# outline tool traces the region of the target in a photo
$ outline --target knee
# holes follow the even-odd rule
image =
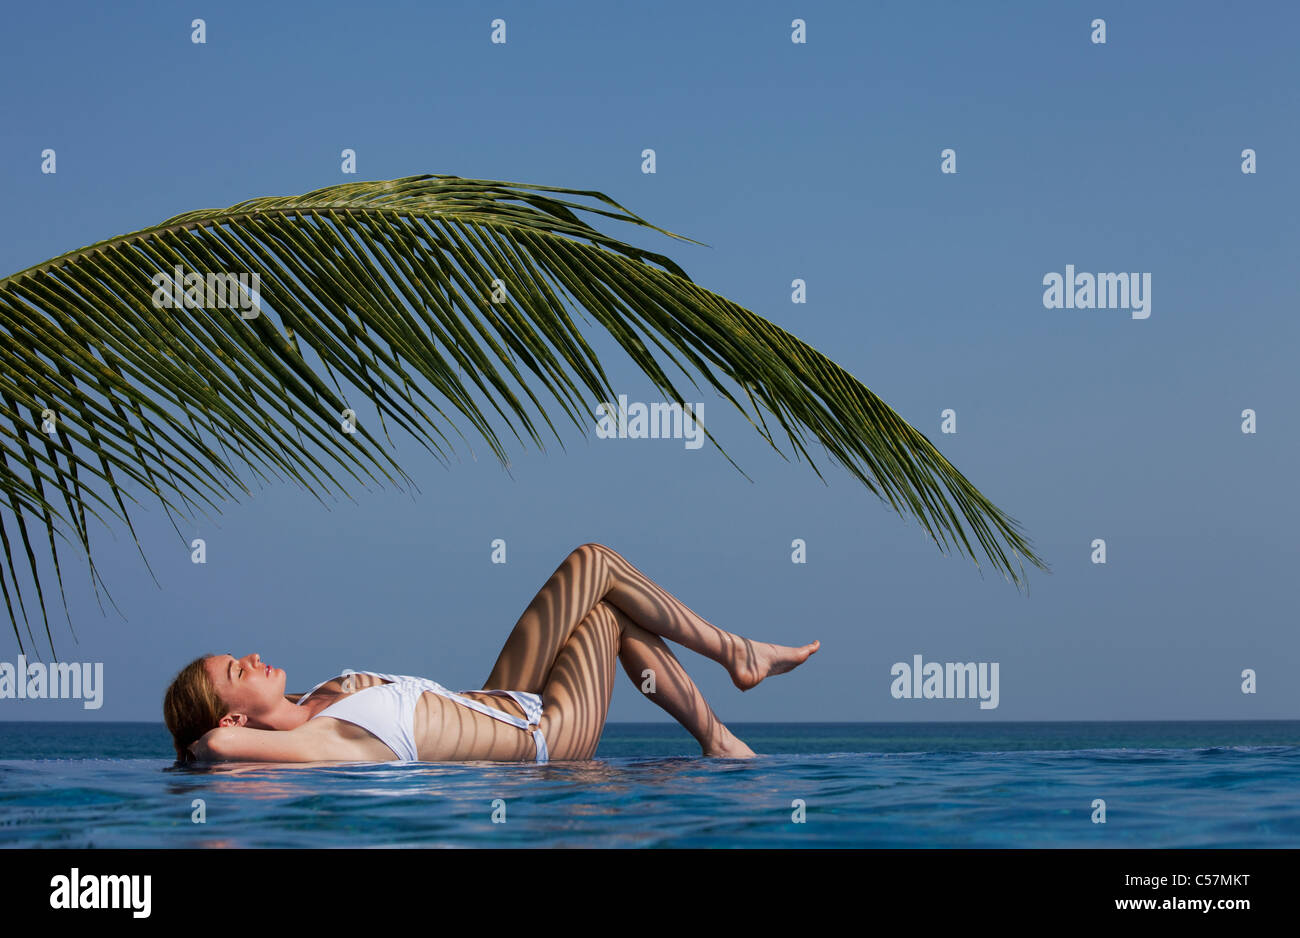
[[[602,599],[594,605],[592,609],[584,619],[584,622],[618,640],[631,628],[638,628],[620,609]]]
[[[620,636],[625,635],[634,630],[648,635],[620,609],[607,601],[602,600],[593,607],[603,625],[616,629]]]
[[[581,562],[592,563],[614,556],[614,551],[604,545],[592,541],[581,545],[571,551],[569,556]]]

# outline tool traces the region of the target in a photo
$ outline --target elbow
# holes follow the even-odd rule
[[[229,757],[230,727],[218,727],[206,733],[188,748],[198,761],[221,761]]]

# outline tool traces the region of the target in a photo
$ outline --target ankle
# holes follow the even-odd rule
[[[734,633],[724,632],[725,642],[722,657],[719,661],[729,673],[735,674],[747,658],[748,654],[747,640],[741,636]]]
[[[717,721],[709,735],[699,741],[705,752],[709,752],[724,749],[731,743],[735,741],[735,737],[727,727]]]

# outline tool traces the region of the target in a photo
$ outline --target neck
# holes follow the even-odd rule
[[[247,725],[252,728],[275,730],[291,730],[308,721],[312,714],[308,706],[299,706],[291,702],[286,697],[281,699],[271,711],[261,714],[255,718],[250,716]]]

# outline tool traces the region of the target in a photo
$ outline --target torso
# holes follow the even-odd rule
[[[531,733],[473,710],[430,690],[421,695],[414,714],[414,736],[420,761],[436,762],[487,761],[536,761],[536,746]],[[326,715],[307,722],[316,731],[328,731],[344,737],[374,761],[393,761],[394,755],[387,745],[362,727]],[[343,688],[344,677],[340,676],[317,688],[302,706],[313,716],[349,694]],[[524,717],[522,709],[513,699],[474,691],[460,691],[461,695],[513,716]],[[351,674],[351,693],[386,682],[372,674]],[[547,716],[543,713],[541,729],[546,736]]]

